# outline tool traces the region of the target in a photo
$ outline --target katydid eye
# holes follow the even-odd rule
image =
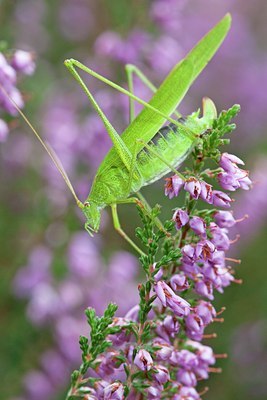
[[[87,200],[84,204],[85,207],[89,207],[90,205],[90,204]]]

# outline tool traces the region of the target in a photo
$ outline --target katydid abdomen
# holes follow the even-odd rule
[[[171,171],[167,164],[168,164],[174,168],[178,168],[182,163],[190,152],[196,141],[180,132],[178,127],[173,124],[170,124],[160,129],[154,138],[149,144],[151,151],[145,148],[137,155],[137,163],[138,169],[143,181],[142,186],[148,185],[158,180]],[[164,161],[161,161],[157,155],[152,153],[153,149]]]
[[[108,171],[102,170],[97,173],[87,200],[89,202],[95,202],[102,208],[113,203],[126,199],[132,194],[136,193],[144,186],[151,184],[170,172],[169,164],[174,168],[179,167],[191,150],[195,142],[180,132],[178,127],[171,124],[160,129],[152,141],[148,143],[149,149],[143,148],[138,154],[135,163],[135,172],[130,187],[129,184],[130,176],[129,172],[122,162],[116,163],[116,165],[110,165]],[[158,156],[153,153],[155,151],[165,162],[160,160]]]

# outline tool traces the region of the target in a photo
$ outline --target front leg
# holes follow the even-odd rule
[[[141,256],[145,256],[145,254],[129,237],[124,231],[121,227],[117,210],[117,204],[111,204],[112,215],[114,227],[117,232],[136,250]]]

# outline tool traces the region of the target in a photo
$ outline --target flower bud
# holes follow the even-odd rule
[[[251,188],[252,184],[252,182],[248,176],[245,177],[240,179],[239,180],[240,188],[244,190],[249,190]]]
[[[186,225],[189,220],[189,216],[188,216],[187,212],[181,209],[177,209],[173,215],[173,221],[175,221],[176,228],[177,230],[181,229],[184,225]]]
[[[163,305],[164,307],[168,306],[173,310],[174,314],[180,317],[188,315],[190,311],[190,305],[186,300],[181,297],[176,295],[170,287],[163,281],[158,281],[154,286],[155,291],[159,299]]]
[[[124,389],[122,383],[118,382],[115,382],[109,385],[104,388],[104,400],[123,400],[124,398]]]
[[[200,397],[196,390],[192,387],[188,387],[184,386],[180,388],[179,393],[174,395],[173,400],[182,400],[186,399],[195,400],[200,400]]]
[[[235,225],[236,222],[234,218],[232,213],[229,211],[225,211],[219,210],[221,211],[217,211],[214,215],[214,218],[217,225],[221,228],[229,228]]]
[[[192,198],[194,199],[198,199],[201,192],[201,185],[199,181],[196,178],[192,177],[185,182],[184,189],[188,192],[189,192]]]
[[[34,73],[35,69],[35,64],[33,60],[33,56],[32,53],[25,51],[21,50],[17,50],[14,54],[11,61],[12,66],[16,71],[21,72],[27,75],[31,75]]]
[[[177,380],[182,384],[186,386],[191,387],[196,386],[197,382],[197,380],[195,374],[191,371],[180,368],[178,371],[177,376]]]
[[[234,191],[238,189],[240,186],[239,180],[234,176],[236,175],[229,174],[225,172],[221,173],[219,173],[217,177],[220,185],[224,190]]]
[[[153,361],[149,352],[144,349],[141,349],[136,355],[134,360],[134,364],[140,369],[143,371],[149,371],[151,368],[153,364]]]
[[[214,190],[213,193],[213,202],[214,206],[228,208],[230,207],[232,200],[228,195],[223,192],[216,190]]]
[[[201,218],[197,216],[194,216],[190,219],[189,224],[191,228],[197,235],[206,236],[206,226],[205,221]]]
[[[171,277],[170,283],[173,290],[178,291],[183,291],[188,289],[189,288],[189,284],[185,275],[181,274],[176,274]]]
[[[216,311],[215,309],[210,302],[204,301],[205,300],[200,300],[198,303],[198,304],[195,309],[195,313],[199,315],[201,318],[204,324],[207,325],[211,323],[216,316]]]
[[[200,182],[201,186],[201,189],[200,198],[209,204],[212,204],[213,195],[212,186],[204,181],[202,181]]]
[[[155,380],[160,384],[164,384],[170,380],[170,375],[168,370],[165,366],[159,365],[155,365],[154,367],[156,370],[156,372],[154,376]]]
[[[168,198],[172,199],[174,196],[178,196],[178,195],[184,184],[184,180],[177,175],[173,175],[172,177],[166,178],[165,191],[165,195],[170,197]]]
[[[244,162],[236,156],[225,152],[226,153],[222,153],[220,159],[219,163],[220,167],[224,169],[225,171],[230,173],[234,173],[238,167],[237,168],[237,164],[244,165]]]

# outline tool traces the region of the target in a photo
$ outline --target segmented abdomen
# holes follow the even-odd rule
[[[137,156],[137,166],[143,180],[143,186],[147,185],[159,179],[170,172],[170,168],[162,161],[157,156],[153,154],[153,150],[158,153],[163,160],[164,160],[174,168],[177,168],[185,159],[192,149],[192,148],[195,143],[196,142],[181,132],[179,132],[179,128],[172,123],[160,129],[153,139],[148,144],[152,151],[152,152],[148,149],[144,148]]]

